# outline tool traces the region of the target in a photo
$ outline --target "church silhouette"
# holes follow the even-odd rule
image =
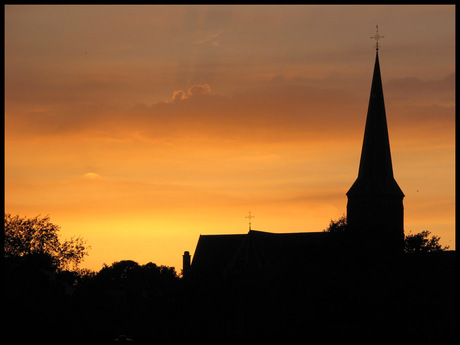
[[[351,257],[360,256],[365,259],[369,258],[394,257],[403,253],[404,244],[403,209],[404,194],[394,178],[392,164],[380,68],[378,51],[378,31],[375,37],[377,42],[375,62],[360,162],[358,177],[346,194],[348,199],[347,208],[347,228],[343,233],[335,234],[328,232],[274,233],[252,230],[245,234],[200,235],[192,261],[188,250],[183,257],[183,276],[190,275],[197,277],[227,277],[239,274],[274,274],[284,271],[288,266],[292,271],[315,265],[336,262]]]

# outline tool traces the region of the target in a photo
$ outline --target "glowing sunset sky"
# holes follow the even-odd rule
[[[23,216],[50,215],[51,221],[61,226],[63,238],[80,235],[93,247],[82,266],[99,271],[103,264],[126,259],[172,266],[180,273],[183,251],[194,252],[199,234],[248,233],[248,210],[254,215],[253,229],[274,232],[298,232],[321,231],[346,212],[346,193],[357,176],[375,56],[373,37],[377,23],[382,38],[379,53],[395,178],[405,195],[405,233],[427,230],[441,237],[441,243],[455,249],[454,237],[455,131],[455,6],[156,6],[10,6],[5,6],[5,211]]]

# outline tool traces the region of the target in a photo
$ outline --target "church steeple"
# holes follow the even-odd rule
[[[372,83],[364,136],[359,169],[358,178],[350,189],[347,194],[378,193],[392,194],[404,197],[404,195],[394,179],[385,108],[378,53],[377,51],[376,56]]]
[[[392,164],[386,116],[378,52],[377,46],[375,63],[364,136],[358,175],[357,179],[347,193],[348,200],[347,211],[347,219],[350,230],[361,237],[374,238],[375,244],[379,243],[383,250],[401,251],[404,237],[403,226],[403,208],[402,201],[404,195],[394,178]]]

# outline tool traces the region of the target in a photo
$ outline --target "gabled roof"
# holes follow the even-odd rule
[[[300,233],[273,233],[251,230],[248,234],[234,235],[201,235],[199,239],[192,263],[192,273],[200,275],[226,275],[246,271],[271,272],[303,264],[308,261],[317,260],[330,249],[329,233],[322,232]]]
[[[231,235],[200,235],[196,249],[193,258],[191,266],[194,273],[200,275],[208,275],[217,272],[223,272],[226,267],[238,248],[240,248],[247,234],[233,234]]]

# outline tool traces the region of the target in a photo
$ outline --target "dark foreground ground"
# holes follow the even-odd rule
[[[191,276],[186,279],[150,274],[131,276],[125,272],[118,276],[80,278],[77,285],[68,284],[62,276],[55,276],[16,264],[6,263],[3,311],[2,337],[9,343],[43,342],[50,343],[107,343],[123,334],[138,342],[155,344],[178,340],[212,340],[218,343],[228,340],[282,340],[286,343],[314,340],[363,340],[372,343],[388,340],[419,341],[429,340],[436,343],[452,340],[459,323],[456,306],[457,286],[455,278],[456,252],[444,252],[438,254],[410,255],[394,260],[381,262],[359,261],[311,265],[301,270],[286,269],[275,274],[251,272],[223,279],[201,279]]]

